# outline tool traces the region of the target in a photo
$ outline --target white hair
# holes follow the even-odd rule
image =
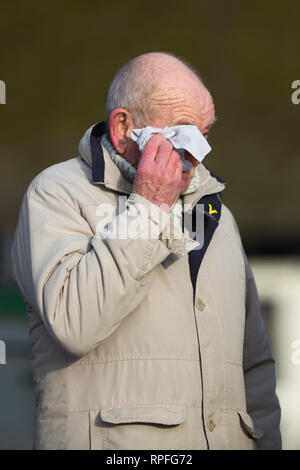
[[[133,59],[121,67],[116,74],[110,86],[107,98],[106,111],[106,120],[109,121],[110,114],[114,109],[123,108],[129,111],[132,115],[134,123],[137,127],[143,127],[144,123],[150,118],[152,112],[151,105],[151,100],[149,99],[158,88],[157,80],[152,70],[146,67],[142,60]]]

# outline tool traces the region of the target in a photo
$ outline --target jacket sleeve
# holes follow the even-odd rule
[[[12,250],[12,272],[24,298],[39,314],[50,334],[68,351],[77,356],[82,356],[99,345],[101,341],[113,333],[124,317],[133,311],[146,295],[151,281],[148,274],[171,253],[159,237],[161,230],[168,223],[169,216],[158,221],[158,213],[149,210],[149,201],[134,193],[127,199],[126,210],[114,219],[115,227],[121,230],[126,218],[136,229],[130,238],[102,237],[94,233],[74,201],[69,200],[60,187],[51,186],[37,182],[31,186],[23,200]],[[147,219],[138,211],[141,204],[147,209]],[[146,230],[153,229],[154,236],[147,239]]]
[[[281,412],[279,402],[275,392],[276,381],[275,370],[275,362],[271,350],[268,335],[265,328],[263,318],[261,312],[259,299],[253,274],[250,266],[244,252],[243,253],[245,261],[246,277],[246,315],[243,364],[246,395],[247,411],[251,417],[253,422],[256,436],[257,449],[281,449],[281,436],[279,427]]]

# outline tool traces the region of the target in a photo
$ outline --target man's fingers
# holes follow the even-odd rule
[[[162,134],[154,134],[149,140],[146,145],[143,152],[140,162],[145,161],[150,161],[154,162],[156,155],[161,144],[165,139],[165,136]]]
[[[168,213],[170,208],[178,198],[181,190],[182,166],[179,155],[174,149],[172,144],[169,140],[165,140],[164,136],[156,134],[149,141],[146,146],[139,165],[133,187],[136,192],[155,204],[159,205],[166,204],[168,208]]]
[[[176,172],[176,177],[177,175],[180,179],[181,180],[182,173],[183,167],[182,163],[179,161],[178,163],[177,161]]]
[[[164,140],[160,145],[155,159],[155,163],[160,166],[165,167],[167,166],[169,158],[170,158],[173,148],[173,147],[172,143],[168,140]]]
[[[168,160],[167,165],[168,168],[173,168],[175,172],[175,168],[176,168],[178,163],[180,162],[180,158],[178,153],[173,149]]]

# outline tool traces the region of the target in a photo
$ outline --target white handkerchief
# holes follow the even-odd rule
[[[132,129],[130,136],[137,144],[142,153],[148,141],[153,134],[160,133],[165,135],[166,139],[170,140],[176,150],[179,153],[181,161],[183,165],[183,170],[188,171],[193,167],[192,163],[184,159],[184,150],[186,150],[200,162],[204,159],[204,158],[212,149],[205,138],[196,126],[190,125],[177,125],[179,126],[167,127],[162,129],[149,126],[141,129]]]

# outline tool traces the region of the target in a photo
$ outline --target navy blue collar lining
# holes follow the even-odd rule
[[[90,140],[92,159],[92,178],[94,183],[104,183],[105,164],[103,152],[101,144],[101,138],[104,133],[106,128],[105,121],[101,121],[96,124],[93,128],[90,135]]]
[[[199,204],[204,204],[204,242],[202,248],[198,250],[196,249],[190,251],[188,255],[189,260],[190,274],[191,280],[193,287],[194,297],[195,299],[196,287],[196,283],[199,270],[202,262],[206,253],[208,247],[219,224],[220,216],[221,218],[222,204],[221,193],[217,193],[209,195],[204,196],[196,203]],[[196,229],[195,221],[196,211],[196,204],[192,212],[193,218],[193,225],[192,230],[195,231]],[[216,215],[212,215],[210,210],[212,208],[216,211]]]

